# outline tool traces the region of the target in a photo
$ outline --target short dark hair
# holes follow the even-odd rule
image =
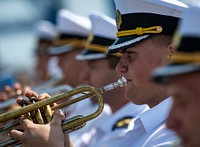
[[[161,34],[157,35],[153,35],[151,38],[153,42],[155,42],[156,45],[163,45],[165,46],[170,45],[168,44],[172,42],[172,36],[168,35]]]

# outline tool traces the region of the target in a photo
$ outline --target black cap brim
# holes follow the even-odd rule
[[[150,35],[146,35],[138,36],[134,35],[136,36],[123,37],[115,39],[117,40],[110,46],[109,46],[108,50],[108,54],[111,54],[121,51],[130,47],[137,43],[138,43],[150,37]]]
[[[86,49],[84,49],[81,53],[76,56],[76,60],[81,61],[95,60],[99,59],[103,59],[107,57],[108,56],[104,53],[90,50]]]
[[[190,63],[192,64],[170,64],[164,67],[158,68],[153,71],[151,78],[154,82],[161,83],[165,84],[165,83],[169,82],[170,78],[176,76],[180,75],[194,72],[199,71],[200,71],[200,65],[198,64]]]
[[[50,49],[48,53],[50,55],[54,56],[59,55],[70,52],[71,51],[75,49],[75,47],[73,45],[69,44],[61,46],[54,46],[51,48]]]

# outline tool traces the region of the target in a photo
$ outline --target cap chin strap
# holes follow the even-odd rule
[[[154,34],[161,33],[163,30],[164,29],[160,26],[155,26],[151,27],[145,28],[139,27],[135,28],[137,29],[130,30],[118,31],[117,33],[117,37],[121,37],[135,35],[152,34],[150,33]]]

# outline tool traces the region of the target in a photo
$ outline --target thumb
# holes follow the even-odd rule
[[[16,130],[11,130],[10,133],[11,138],[12,138],[21,142],[23,142],[23,132]]]
[[[52,121],[49,123],[52,125],[61,125],[62,121],[65,117],[64,113],[59,109],[55,111],[53,117]]]

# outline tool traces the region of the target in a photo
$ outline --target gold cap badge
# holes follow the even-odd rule
[[[116,24],[118,29],[120,29],[120,27],[122,23],[122,19],[121,14],[119,10],[117,10],[116,13]]]

